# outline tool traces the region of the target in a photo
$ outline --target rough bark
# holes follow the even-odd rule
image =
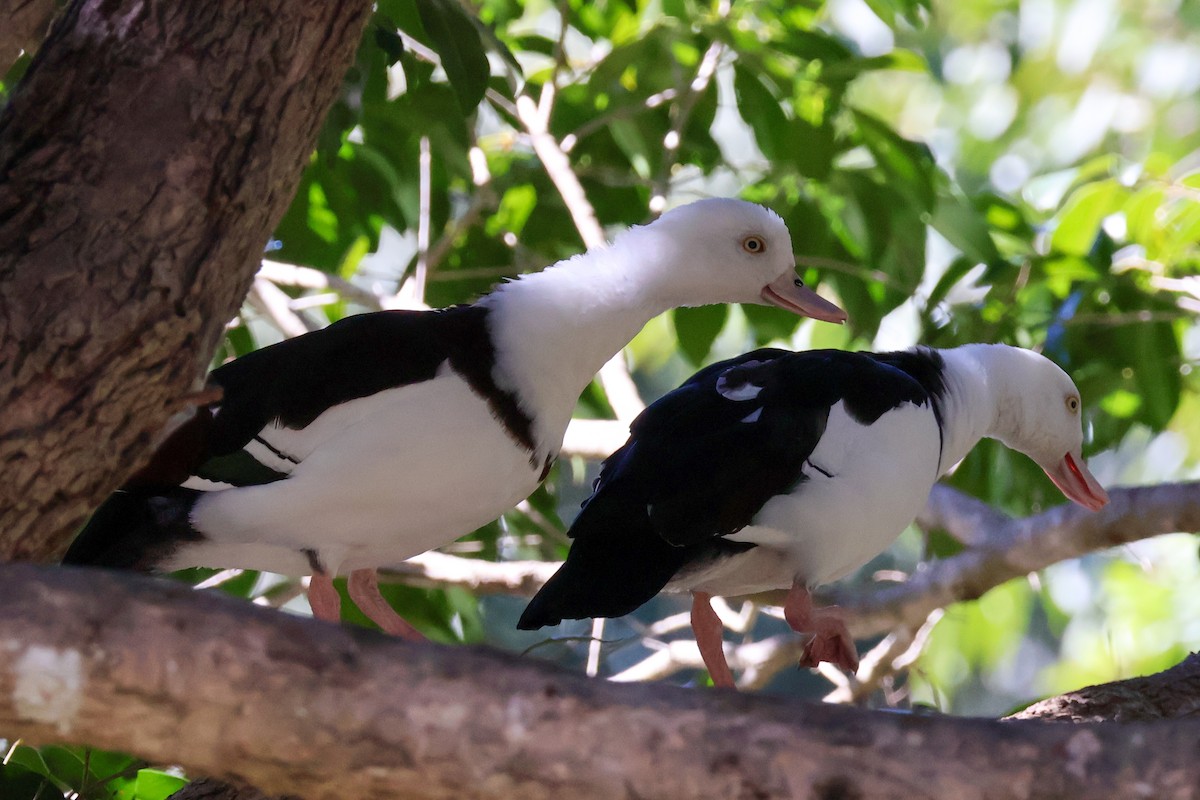
[[[1126,722],[1200,717],[1200,654],[1193,654],[1175,667],[1154,675],[1088,687],[1038,702],[1012,715],[1010,719],[1039,719],[1081,722],[1112,720]]]
[[[23,51],[31,53],[35,51],[44,37],[57,8],[55,0],[0,0],[0,75],[4,74],[12,65]]]
[[[371,5],[365,0],[172,1],[162,0],[75,0],[59,19],[0,117],[0,409],[0,520],[0,556],[21,559],[55,558],[86,513],[136,467],[173,415],[186,409],[182,398],[201,376],[226,321],[234,314],[258,266],[264,244],[290,200],[323,119],[358,43]]]
[[[285,797],[271,798],[252,787],[225,783],[210,779],[201,779],[192,782],[182,789],[172,794],[170,800],[299,800],[291,796]]]
[[[291,793],[307,798],[774,798],[941,798],[1120,797],[1191,798],[1200,795],[1200,764],[1194,756],[1200,721],[1059,724],[1032,720],[1006,722],[892,714],[732,693],[592,681],[537,662],[475,648],[412,644],[264,609],[229,598],[139,576],[7,564],[0,573],[0,730],[17,731],[29,743],[80,742],[131,752],[155,762],[180,763],[194,773],[244,780],[269,793]]]

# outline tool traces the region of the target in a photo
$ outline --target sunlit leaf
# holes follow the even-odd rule
[[[1077,255],[1086,255],[1091,248],[1098,234],[1100,225],[1105,217],[1115,212],[1128,193],[1116,180],[1111,179],[1083,185],[1072,194],[1059,216],[1057,226],[1051,239],[1051,246],[1055,251]]]
[[[167,800],[171,795],[184,787],[188,782],[184,779],[162,771],[151,769],[142,769],[137,772],[135,788],[135,800]]]

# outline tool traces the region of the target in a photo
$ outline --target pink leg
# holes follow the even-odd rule
[[[333,585],[331,576],[325,573],[315,573],[310,578],[308,593],[308,598],[313,615],[317,619],[334,622],[340,622],[341,599]]]
[[[711,595],[703,592],[693,592],[693,600],[691,612],[691,622],[699,650],[715,686],[723,688],[735,688],[733,677],[723,652],[723,626],[710,604]]]
[[[816,667],[821,661],[826,661],[851,672],[857,671],[859,661],[855,645],[838,608],[833,606],[822,609],[815,609],[809,592],[804,584],[796,580],[787,596],[784,606],[784,616],[790,627],[797,632],[813,634],[813,638],[806,644],[799,663],[801,667]]]
[[[397,613],[379,593],[377,572],[373,569],[359,569],[351,572],[348,579],[348,589],[350,597],[364,614],[378,625],[386,633],[411,641],[427,641],[426,637]]]

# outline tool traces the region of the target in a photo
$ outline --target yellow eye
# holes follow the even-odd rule
[[[1066,403],[1068,410],[1072,413],[1077,413],[1079,409],[1080,403],[1079,397],[1073,395],[1066,398]]]
[[[761,236],[755,235],[749,235],[742,240],[742,246],[745,251],[752,254],[759,254],[765,252],[766,248],[766,242]]]

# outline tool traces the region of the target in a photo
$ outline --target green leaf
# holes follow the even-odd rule
[[[828,65],[853,59],[853,53],[843,44],[834,37],[816,30],[789,30],[788,34],[771,43],[783,52],[789,53],[805,60],[820,61]]]
[[[1126,203],[1124,209],[1127,226],[1128,240],[1146,245],[1152,245],[1160,228],[1156,217],[1166,198],[1166,190],[1159,186],[1154,185],[1141,188]]]
[[[907,195],[923,211],[931,211],[935,203],[934,182],[936,166],[930,151],[924,144],[907,140],[901,137],[879,119],[855,109],[853,113],[859,127],[859,134],[879,166],[889,178],[892,186]]]
[[[490,67],[475,25],[455,0],[416,0],[422,24],[430,37],[457,97],[460,108],[465,115],[471,113],[482,99],[487,87]]]
[[[135,786],[135,800],[164,800],[187,785],[188,781],[177,776],[157,770],[144,768],[138,771]]]
[[[374,29],[375,43],[383,50],[387,57],[387,62],[389,66],[399,61],[405,51],[402,40],[395,30],[379,26]]]
[[[777,307],[771,306],[743,304],[741,308],[752,329],[756,346],[762,346],[773,341],[785,341],[791,337],[802,321],[802,317]]]
[[[833,128],[829,124],[815,125],[800,119],[790,120],[790,143],[786,150],[792,155],[791,160],[802,175],[821,181],[826,180],[831,172],[837,149]]]
[[[769,160],[781,159],[788,148],[786,139],[790,128],[788,120],[778,100],[764,84],[759,76],[750,70],[738,64],[734,67],[734,86],[737,105],[740,114],[752,130],[759,148]]]
[[[929,532],[926,538],[926,549],[928,556],[940,559],[948,558],[958,554],[964,549],[964,545],[940,529]]]
[[[24,745],[19,745],[12,750],[7,763],[21,766],[33,773],[43,776],[51,776],[51,771],[39,751],[35,748]]]
[[[652,151],[654,146],[643,137],[637,124],[631,120],[616,119],[609,124],[609,131],[618,145],[628,158],[630,165],[638,176],[648,180],[651,176],[651,159],[655,157]]]
[[[671,314],[681,350],[692,364],[698,366],[702,364],[707,356],[713,343],[722,329],[728,316],[728,305],[708,305],[697,307],[677,308]]]
[[[1062,253],[1083,256],[1087,255],[1096,239],[1103,219],[1117,210],[1128,195],[1128,191],[1113,178],[1082,185],[1071,195],[1058,218],[1058,222],[1051,239],[1051,248]]]
[[[41,749],[41,754],[49,769],[49,773],[52,778],[70,787],[78,789],[84,785],[84,763],[80,754],[69,748],[58,746],[48,746]]]
[[[972,259],[960,257],[952,261],[931,292],[927,301],[927,307],[932,309],[944,300],[952,288],[962,280],[970,270],[974,269],[977,265]]]
[[[1181,380],[1178,368],[1180,357],[1177,341],[1170,325],[1163,323],[1135,326],[1129,326],[1134,349],[1134,373],[1143,400],[1142,419],[1156,431],[1166,427],[1179,404],[1181,388]]]
[[[944,238],[965,255],[977,263],[992,265],[1002,260],[991,235],[989,228],[983,216],[971,206],[967,200],[956,192],[939,193],[930,223]]]
[[[11,762],[0,766],[0,798],[7,800],[33,800],[37,798],[44,800],[53,800],[56,794],[61,796],[61,794],[48,786],[46,778],[42,774],[30,770],[19,764],[15,764]]]

